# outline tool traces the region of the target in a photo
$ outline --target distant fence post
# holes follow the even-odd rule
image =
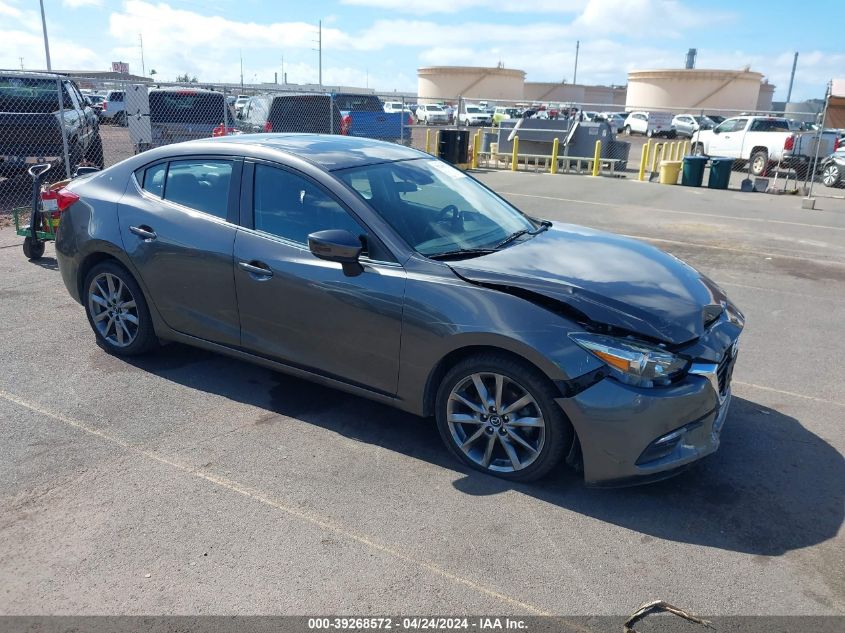
[[[328,95],[330,96],[329,105],[329,124],[330,134],[335,134],[334,127],[334,118],[333,114],[334,112],[334,93],[333,91]]]
[[[404,144],[405,134],[406,115],[405,108],[405,99],[404,94],[401,99],[401,116],[400,139],[400,144]]]

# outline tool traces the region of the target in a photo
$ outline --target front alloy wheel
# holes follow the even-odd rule
[[[841,176],[839,168],[834,162],[825,167],[822,173],[822,181],[825,186],[830,187],[834,187],[839,184]]]
[[[88,307],[94,327],[104,340],[115,347],[124,348],[132,344],[137,337],[140,323],[137,303],[133,294],[127,285],[117,276],[110,272],[103,272],[95,277],[91,282],[88,290]]]
[[[573,443],[571,426],[554,398],[559,396],[554,387],[542,373],[519,359],[490,354],[483,354],[465,359],[449,371],[443,379],[437,396],[436,411],[440,434],[452,452],[461,460],[476,470],[513,480],[527,481],[541,478],[559,464],[565,451]]]

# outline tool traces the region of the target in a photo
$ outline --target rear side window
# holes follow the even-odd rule
[[[167,173],[164,194],[164,199],[210,214],[222,219],[227,219],[229,192],[232,178],[233,162],[223,160],[200,160],[171,161]]]
[[[159,163],[148,168],[141,173],[138,179],[143,189],[152,194],[161,198],[164,190],[164,184],[167,167],[167,163]]]

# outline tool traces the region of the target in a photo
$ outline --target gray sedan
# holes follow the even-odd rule
[[[70,294],[83,305],[98,343],[119,356],[149,352],[163,340],[183,342],[313,380],[435,419],[447,447],[469,467],[512,480],[533,480],[566,462],[582,471],[588,484],[614,485],[662,478],[716,450],[730,400],[730,382],[744,317],[717,285],[679,260],[643,243],[577,226],[560,225],[525,215],[465,173],[412,148],[354,137],[268,133],[194,141],[154,149],[69,184],[56,249],[61,275]]]

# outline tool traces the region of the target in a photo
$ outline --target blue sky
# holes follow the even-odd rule
[[[845,12],[841,0],[809,2],[803,15],[794,4],[778,0],[747,2],[712,0],[689,2],[669,0],[376,0],[305,1],[239,0],[45,0],[54,68],[106,70],[114,59],[128,62],[133,73],[141,73],[138,33],[143,33],[146,69],[155,68],[161,80],[171,80],[185,71],[204,81],[239,81],[239,54],[243,53],[245,81],[272,81],[274,72],[282,73],[282,58],[290,83],[305,83],[317,81],[316,22],[323,19],[323,83],[367,86],[384,91],[416,91],[416,67],[423,65],[503,65],[527,71],[528,81],[572,81],[575,40],[581,40],[578,83],[624,84],[629,69],[681,67],[688,47],[699,48],[697,68],[741,68],[748,65],[777,85],[775,100],[785,99],[794,50],[801,53],[792,100],[823,96],[828,79],[845,73],[845,40],[840,29]],[[44,68],[44,59],[37,0],[0,0],[0,67],[19,68]]]

